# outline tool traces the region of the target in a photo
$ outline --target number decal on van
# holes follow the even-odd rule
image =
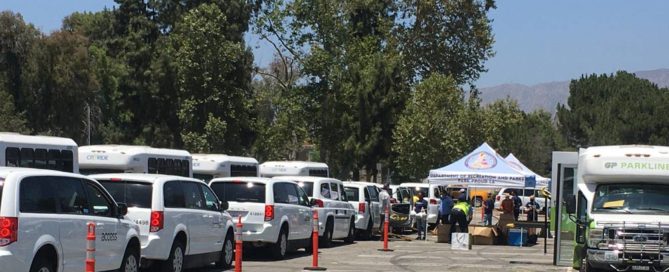
[[[117,233],[101,233],[101,236],[100,240],[104,242],[107,241],[115,241],[119,238],[118,237]]]

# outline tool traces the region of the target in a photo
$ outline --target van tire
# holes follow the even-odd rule
[[[227,269],[231,268],[235,258],[234,245],[235,241],[231,232],[228,232],[225,238],[223,246],[221,252],[220,260],[215,263],[217,268]]]
[[[127,248],[123,258],[121,266],[119,270],[121,272],[139,272],[140,260],[139,252],[136,248],[132,248],[130,244],[128,248]]]
[[[40,255],[36,256],[32,263],[29,271],[32,272],[42,272],[46,271],[51,272],[56,272],[56,264],[49,260],[47,257],[40,254]]]
[[[333,232],[333,228],[334,226],[332,218],[328,218],[326,222],[326,226],[322,236],[319,242],[320,246],[324,248],[328,248],[332,246]]]
[[[351,218],[348,234],[344,241],[349,244],[354,243],[356,234],[355,229],[355,223],[353,218]]]
[[[276,243],[271,246],[270,249],[272,257],[276,260],[280,260],[285,259],[286,256],[288,251],[288,232],[286,226],[282,227]]]
[[[182,242],[177,238],[173,243],[172,247],[170,251],[170,254],[168,259],[162,262],[160,271],[175,272],[182,272],[184,267],[184,261],[185,255],[184,246]]]

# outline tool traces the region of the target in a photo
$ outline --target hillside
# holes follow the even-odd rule
[[[532,111],[538,109],[543,109],[553,114],[556,112],[556,107],[558,103],[565,104],[567,101],[569,93],[569,81],[559,81],[539,84],[530,86],[519,84],[504,84],[480,89],[483,104],[487,104],[497,100],[509,97],[518,101],[520,108],[525,111]],[[634,72],[638,77],[647,79],[661,87],[669,87],[669,69],[659,69],[655,70]]]

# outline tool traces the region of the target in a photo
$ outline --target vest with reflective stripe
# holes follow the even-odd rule
[[[465,201],[461,201],[457,203],[456,203],[453,208],[454,210],[457,209],[462,211],[465,215],[466,216],[468,215],[470,204]]]

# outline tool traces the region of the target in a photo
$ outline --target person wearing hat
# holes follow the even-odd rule
[[[450,220],[451,224],[451,234],[455,232],[456,224],[460,227],[459,232],[468,233],[468,225],[471,220],[472,213],[473,213],[471,205],[468,203],[465,195],[460,195],[456,201],[451,212]]]

